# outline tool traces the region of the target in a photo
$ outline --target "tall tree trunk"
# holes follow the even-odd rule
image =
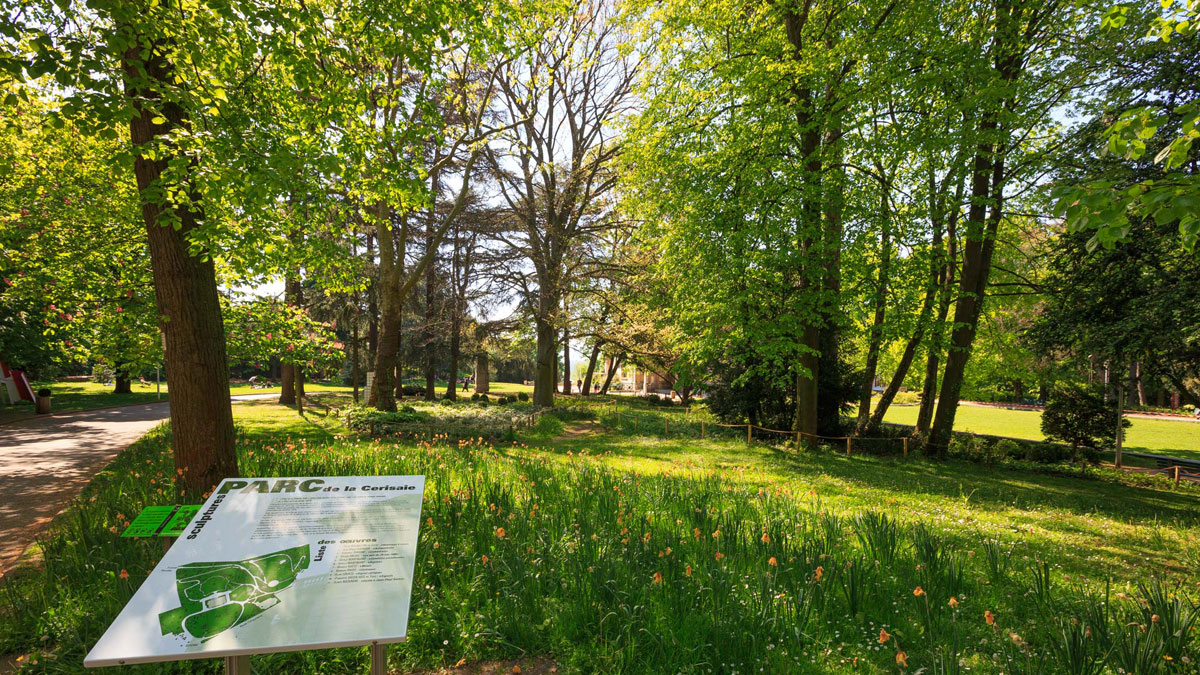
[[[487,352],[481,352],[476,355],[476,360],[474,372],[474,393],[488,393],[490,389],[489,357]]]
[[[351,340],[352,348],[352,371],[351,376],[353,392],[353,403],[359,404],[360,354],[360,344],[358,318],[359,317],[355,316],[352,328]],[[357,297],[356,299],[356,309],[357,307]]]
[[[841,400],[843,369],[840,360],[839,344],[844,314],[841,305],[841,251],[843,235],[842,207],[844,202],[845,170],[842,166],[843,157],[841,139],[843,133],[840,116],[835,114],[824,137],[824,145],[830,149],[829,166],[823,177],[825,218],[821,254],[824,271],[821,296],[824,304],[819,339],[820,350],[817,401],[817,432],[826,435],[839,435],[841,431]],[[832,101],[835,97],[831,90],[827,90],[827,96]]]
[[[436,362],[437,354],[434,324],[437,319],[437,315],[435,299],[435,273],[434,266],[430,265],[426,272],[425,287],[425,310],[423,320],[422,336],[423,346],[423,368],[425,380],[424,399],[431,401],[436,399]]]
[[[817,326],[808,326],[803,330],[801,344],[809,350],[799,360],[801,368],[806,369],[808,374],[796,371],[795,393],[796,411],[793,426],[794,431],[812,435],[819,434],[817,411],[818,385],[820,374],[820,359],[818,354],[820,334]]]
[[[539,290],[539,308],[535,319],[536,341],[536,356],[533,401],[535,405],[543,407],[553,406],[554,400],[557,357],[558,333],[554,324],[558,309],[558,299],[552,290],[546,287],[545,282],[541,282]]]
[[[873,389],[883,338],[883,330],[886,313],[887,292],[890,284],[890,267],[892,255],[890,225],[890,205],[887,188],[883,187],[881,199],[881,208],[883,220],[880,239],[880,260],[874,298],[875,307],[873,321],[869,336],[868,349],[863,379],[860,386],[860,398],[856,426],[857,433],[862,434],[867,427],[870,418]]]
[[[296,405],[298,413],[302,415],[304,414],[304,403],[305,399],[304,384],[304,371],[301,366],[296,366],[295,371],[295,380],[297,393],[296,398]]]
[[[867,430],[875,430],[879,428],[888,409],[903,384],[928,327],[934,303],[939,296],[948,297],[954,246],[954,239],[958,214],[958,202],[961,197],[961,180],[955,194],[952,209],[947,217],[944,198],[939,198],[936,181],[931,170],[928,177],[932,235],[929,280],[915,329],[907,344],[891,380],[883,393],[868,422]],[[918,416],[917,428],[921,427],[921,415],[926,415],[924,423],[927,427],[931,415],[937,375],[937,350],[932,338],[926,373],[929,405],[923,397]],[[948,299],[939,306],[939,326],[945,321],[948,305]],[[947,221],[949,245],[945,244],[943,237],[943,218]]]
[[[1138,405],[1142,407],[1147,406],[1147,401],[1145,389],[1142,377],[1142,368],[1141,361],[1136,361],[1131,363],[1130,382],[1130,387],[1135,390],[1138,398]]]
[[[456,401],[460,354],[461,350],[460,321],[458,311],[456,307],[450,323],[449,368],[448,380],[445,398]]]
[[[608,393],[610,386],[615,375],[619,370],[625,355],[620,355],[611,361],[611,365],[606,374],[604,382],[600,390],[599,395],[605,395]]]
[[[564,327],[563,336],[563,365],[562,372],[563,376],[562,383],[562,393],[569,396],[572,392],[571,368],[570,361],[570,350],[569,329]]]
[[[372,367],[376,360],[378,352],[379,322],[378,289],[378,269],[375,275],[370,279],[367,289],[367,311],[368,315],[367,336],[367,362]],[[367,259],[368,265],[373,265],[375,261],[374,246],[374,237],[373,233],[368,232],[366,238]],[[375,405],[374,392],[367,392],[367,405]]]
[[[299,366],[281,361],[281,393],[277,403],[286,405],[295,404],[298,392],[297,383],[297,373]],[[289,306],[298,307],[302,304],[302,291],[301,284],[294,271],[285,281],[285,301]]]
[[[205,219],[198,193],[185,208],[159,202],[161,176],[174,156],[159,147],[154,159],[142,153],[143,149],[190,125],[185,110],[173,101],[162,101],[156,90],[176,87],[174,67],[163,54],[169,45],[152,41],[148,49],[137,39],[122,56],[127,96],[131,103],[130,140],[135,149],[134,171],[142,202],[158,312],[165,341],[165,363],[171,378],[170,406],[175,464],[185,498],[199,499],[222,479],[238,475],[225,338],[213,259],[204,249],[194,250],[191,235]],[[142,87],[135,83],[153,82],[153,87]],[[196,169],[194,158],[189,169]]]
[[[375,372],[370,400],[376,409],[387,411],[396,411],[395,390],[398,379],[396,375],[397,355],[400,346],[401,312],[402,297],[400,291],[401,267],[404,263],[404,252],[397,249],[390,223],[385,222],[391,217],[390,209],[382,203],[374,205],[379,251],[379,275],[378,288],[380,318],[378,339],[375,362]]]
[[[1114,455],[1114,463],[1116,468],[1122,468],[1123,462],[1122,452],[1123,442],[1123,430],[1125,399],[1125,388],[1119,380],[1116,385],[1117,390],[1115,442]]]
[[[951,436],[967,363],[970,356],[985,295],[997,230],[1002,216],[1004,165],[1003,160],[996,156],[997,144],[992,137],[997,131],[996,115],[989,112],[980,123],[980,137],[984,139],[977,147],[972,174],[972,188],[958,297],[955,306],[954,323],[937,407],[930,433],[929,443],[931,454],[941,457],[945,455]],[[991,212],[986,211],[990,202]]]
[[[592,388],[592,384],[595,370],[601,350],[601,342],[597,339],[591,353],[582,386],[581,396],[590,396]]]
[[[926,364],[921,400],[914,432],[917,435],[924,435],[928,433],[936,403],[939,363],[955,278],[955,262],[957,258],[957,237],[956,226],[959,215],[958,197],[956,197],[948,223],[946,252],[942,264],[938,294],[938,313],[928,340]]]

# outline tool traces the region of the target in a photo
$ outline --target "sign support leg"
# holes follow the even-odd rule
[[[249,655],[241,655],[239,656],[229,656],[225,657],[225,671],[226,675],[251,675],[250,660]]]
[[[371,675],[387,675],[387,644],[374,643],[370,647],[371,669],[370,671]]]

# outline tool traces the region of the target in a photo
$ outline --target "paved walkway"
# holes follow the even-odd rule
[[[44,527],[85,487],[92,477],[125,448],[156,425],[169,418],[169,403],[164,402],[117,407],[42,417],[0,425],[0,512],[0,578],[34,540],[36,534]],[[235,401],[277,398],[279,393],[236,396]]]

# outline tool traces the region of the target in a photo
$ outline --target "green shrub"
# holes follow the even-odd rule
[[[1117,419],[1116,407],[1108,403],[1100,392],[1076,386],[1055,389],[1046,405],[1042,416],[1041,425],[1042,432],[1048,439],[1060,441],[1070,445],[1076,453],[1076,459],[1083,459],[1094,455],[1098,457],[1097,448],[1115,446]],[[1121,433],[1132,424],[1129,420],[1123,419]]]
[[[359,432],[372,432],[376,426],[383,424],[400,424],[421,423],[429,421],[433,417],[429,413],[421,412],[410,406],[405,406],[394,412],[381,411],[363,406],[352,406],[347,408],[341,413],[348,429]]]
[[[892,404],[897,405],[912,405],[919,404],[921,398],[919,392],[907,391],[898,391],[893,399]]]
[[[455,400],[447,398],[444,398],[439,401],[439,405],[444,406],[452,406],[455,404]]]
[[[1020,443],[1011,439],[998,439],[994,445],[992,451],[995,455],[1002,459],[1018,459],[1023,457],[1025,452]]]
[[[518,400],[522,402],[526,402],[529,401],[529,395],[525,392],[519,392],[517,396]]]
[[[476,402],[480,400],[480,398],[481,394],[477,392],[476,393],[472,393],[471,397],[471,401]]]
[[[1004,460],[1006,447],[996,447],[1000,445],[986,438],[974,435],[963,434],[954,436],[947,451],[951,456],[986,465],[994,465]]]

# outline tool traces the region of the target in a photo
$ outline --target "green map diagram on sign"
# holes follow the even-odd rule
[[[293,584],[300,572],[308,568],[310,560],[309,545],[304,545],[240,561],[187,563],[176,569],[176,589],[181,606],[158,615],[162,634],[185,634],[205,640],[251,619],[281,602],[275,594]]]

